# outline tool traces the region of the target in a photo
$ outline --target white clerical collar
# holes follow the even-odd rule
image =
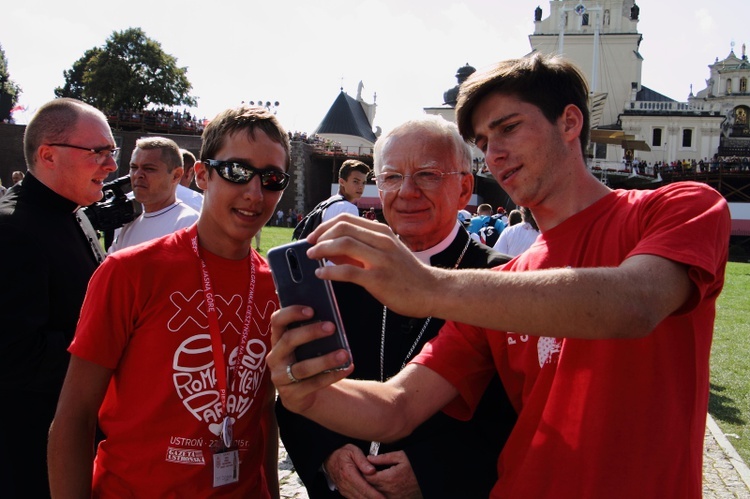
[[[460,222],[457,221],[453,229],[448,236],[436,245],[423,251],[413,252],[414,255],[421,261],[427,265],[431,265],[431,257],[440,253],[449,247],[452,242],[454,241],[459,229],[461,228]]]

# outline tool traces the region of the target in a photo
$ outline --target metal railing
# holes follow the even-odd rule
[[[632,101],[625,104],[625,112],[658,113],[670,112],[670,113],[693,114],[706,114],[721,115],[721,105],[718,103],[712,103],[704,102],[696,103],[656,101]]]

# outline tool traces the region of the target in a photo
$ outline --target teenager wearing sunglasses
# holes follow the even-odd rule
[[[252,237],[269,221],[289,180],[289,140],[286,132],[268,110],[243,106],[220,113],[204,130],[200,159],[195,165],[197,185],[205,192],[203,206],[197,224],[165,237],[113,253],[92,279],[73,344],[71,364],[50,438],[49,458],[53,495],[85,497],[103,495],[122,497],[278,497],[278,436],[272,410],[274,394],[264,359],[270,347],[270,315],[278,306],[270,271],[264,259],[251,246]],[[105,437],[93,458],[94,429],[97,417]]]

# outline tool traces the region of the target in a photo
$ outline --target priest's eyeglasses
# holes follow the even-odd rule
[[[406,175],[396,172],[383,172],[375,176],[377,188],[381,191],[387,192],[399,190],[407,177],[411,177],[412,181],[421,189],[428,190],[437,188],[441,183],[444,176],[451,175],[461,175],[468,172],[444,172],[438,169],[432,169],[428,168],[419,170],[410,175]]]

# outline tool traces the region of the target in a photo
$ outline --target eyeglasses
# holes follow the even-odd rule
[[[421,189],[428,190],[437,188],[441,183],[444,176],[449,175],[461,175],[467,172],[443,172],[438,169],[422,169],[410,175],[406,175],[396,172],[383,172],[375,176],[377,186],[380,191],[387,192],[399,190],[402,186],[404,181],[407,177],[411,177],[413,182]]]
[[[98,165],[102,165],[111,157],[117,163],[121,149],[117,147],[113,148],[108,146],[97,148],[89,148],[70,144],[60,143],[52,143],[47,146],[64,147],[87,151],[96,155],[95,161]]]
[[[275,168],[262,169],[258,169],[246,164],[238,162],[213,160],[209,159],[202,162],[215,170],[220,177],[230,182],[238,184],[248,184],[256,175],[260,175],[261,186],[270,191],[280,191],[286,188],[290,179],[290,175]]]

